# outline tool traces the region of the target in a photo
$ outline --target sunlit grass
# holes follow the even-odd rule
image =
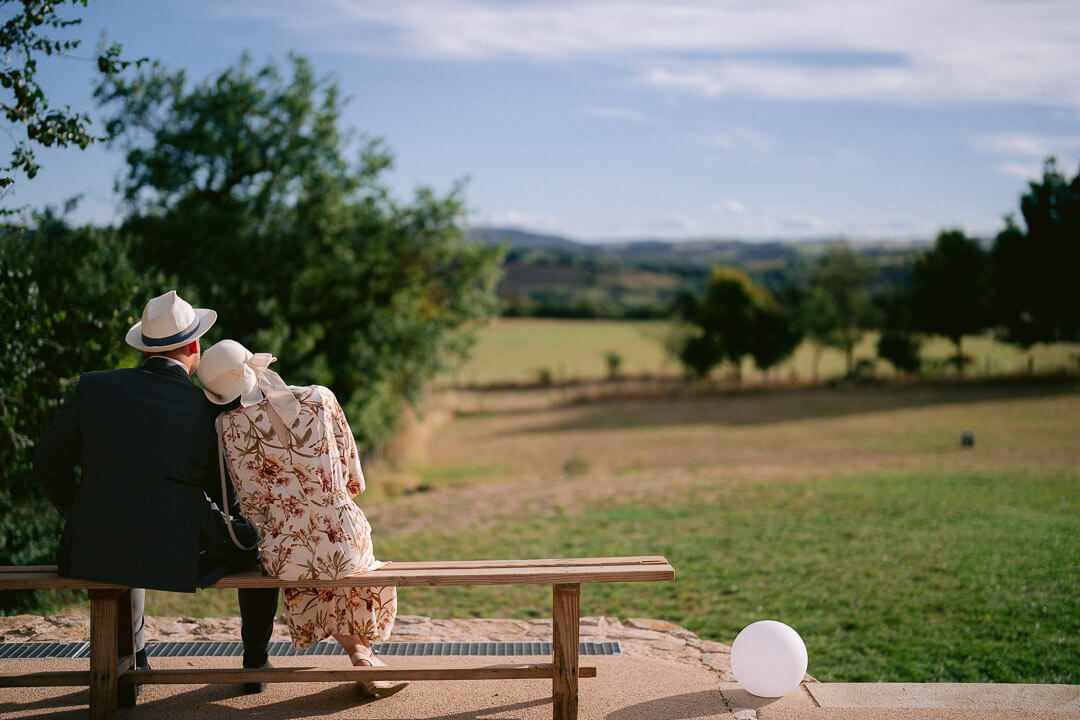
[[[677,374],[679,365],[665,353],[662,340],[671,331],[667,321],[629,321],[502,318],[479,330],[472,358],[449,379],[463,383],[536,382],[542,369],[549,370],[554,381],[605,378],[607,371],[604,354],[616,351],[622,358],[621,371],[628,374]],[[1037,345],[1028,353],[987,336],[973,336],[964,339],[964,352],[972,356],[969,374],[994,374],[1022,372],[1027,370],[1029,354],[1036,372],[1077,368],[1080,358],[1080,344]],[[773,379],[809,380],[813,375],[817,350],[811,342],[804,342],[789,359],[771,371]],[[837,350],[828,347],[820,352],[817,371],[822,379],[844,374],[845,357]],[[923,345],[922,356],[929,366],[942,363],[955,352],[951,343],[944,338],[930,338]],[[877,333],[866,333],[856,349],[855,358],[876,358]],[[744,379],[751,383],[761,375],[748,359],[743,368]],[[878,371],[892,373],[891,366],[882,360]]]
[[[395,559],[574,556],[665,554],[677,569],[676,583],[590,585],[583,588],[583,614],[662,617],[729,644],[740,628],[758,619],[784,620],[802,634],[810,650],[810,672],[820,679],[838,681],[1079,682],[1080,622],[1080,473],[1073,471],[1021,473],[860,474],[807,484],[762,484],[752,487],[696,486],[668,494],[659,491],[645,502],[591,508],[581,513],[525,517],[475,531],[446,534],[436,530],[382,539],[381,554]],[[532,617],[547,610],[549,588],[496,588],[402,589],[401,611],[438,616]]]

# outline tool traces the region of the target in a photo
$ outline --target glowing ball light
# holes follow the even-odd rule
[[[776,621],[765,620],[750,624],[739,633],[732,646],[730,658],[733,674],[742,687],[751,694],[761,697],[781,697],[796,688],[804,677],[808,663],[808,656],[804,642],[796,631],[787,625]]]

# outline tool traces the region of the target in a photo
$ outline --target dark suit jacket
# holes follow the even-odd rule
[[[215,521],[209,499],[220,494],[214,407],[191,381],[184,369],[160,358],[151,358],[140,368],[86,373],[37,448],[33,471],[55,506],[67,517],[57,558],[61,574],[81,579],[171,591],[191,592],[218,579],[223,573],[222,558],[208,558],[204,551],[200,567],[200,534],[205,540]],[[73,472],[76,465],[82,466],[80,477]]]

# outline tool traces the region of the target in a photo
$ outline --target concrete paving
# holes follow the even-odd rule
[[[663,659],[627,656],[585,657],[582,663],[598,667],[598,678],[580,680],[580,720],[931,720],[999,720],[1012,719],[1080,720],[1080,686],[1046,685],[1010,685],[805,683],[783,699],[757,698],[731,682],[721,682],[718,673]],[[551,717],[550,680],[505,680],[501,681],[417,681],[397,695],[376,701],[362,699],[353,683],[276,684],[259,695],[240,695],[236,685],[145,685],[137,708],[120,711],[121,720],[281,720],[299,718],[374,720],[546,720]],[[88,697],[86,688],[0,688],[0,718],[86,718]],[[0,672],[88,669],[87,660],[0,661]],[[386,658],[392,664],[440,666],[498,664],[500,658],[427,658]],[[155,669],[236,666],[238,659],[204,658],[155,658]],[[274,658],[277,666],[348,666],[344,657]],[[514,663],[547,662],[547,658],[503,658]]]
[[[283,720],[295,718],[393,720],[404,717],[425,720],[551,720],[551,680],[506,680],[502,681],[416,681],[397,695],[374,701],[361,700],[355,685],[348,683],[272,684],[261,695],[238,695],[238,685],[163,685],[145,686],[137,708],[120,711],[122,720],[220,720]],[[732,720],[713,672],[688,668],[685,664],[637,658],[615,656],[586,658],[585,664],[597,666],[599,677],[580,680],[579,713],[581,720],[670,720],[681,718]],[[0,717],[9,720],[20,718],[86,718],[88,694],[84,688],[0,688]],[[0,672],[87,669],[87,661],[53,660],[45,661],[3,661]],[[154,659],[154,669],[230,666],[228,660],[208,658]],[[499,658],[454,658],[407,658],[409,665],[454,666],[498,664]],[[345,658],[274,658],[275,666],[349,666]],[[550,658],[513,657],[512,663],[550,662]],[[386,658],[389,665],[404,664],[404,658]]]
[[[1056,685],[989,684],[838,683],[806,682],[797,690],[780,699],[760,698],[749,694],[736,683],[721,683],[720,688],[733,716],[739,720],[1001,720],[1008,718],[1059,720],[1080,720],[1080,686]]]
[[[804,686],[820,707],[948,708],[953,709],[975,708],[1009,710],[1046,711],[1080,711],[1080,686],[1066,685],[1044,685],[957,683],[918,684],[910,683],[870,684],[856,683],[812,683]]]

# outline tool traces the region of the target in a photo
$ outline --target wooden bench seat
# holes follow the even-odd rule
[[[131,632],[130,588],[58,576],[56,566],[0,567],[0,590],[89,589],[91,606],[90,670],[86,672],[43,672],[0,675],[0,687],[86,685],[90,690],[90,716],[95,720],[115,717],[119,693],[124,692],[128,703],[134,703],[134,693],[120,689],[137,684],[235,683],[246,682],[339,682],[387,679],[437,680],[552,678],[554,719],[560,720],[577,718],[577,679],[596,676],[595,667],[579,667],[579,599],[581,583],[674,581],[674,569],[662,556],[626,557],[490,561],[394,562],[363,575],[333,580],[283,581],[252,571],[228,575],[211,588],[407,586],[451,586],[529,584],[553,585],[552,663],[458,667],[389,667],[333,668],[321,667],[254,669],[134,670],[134,647]]]

